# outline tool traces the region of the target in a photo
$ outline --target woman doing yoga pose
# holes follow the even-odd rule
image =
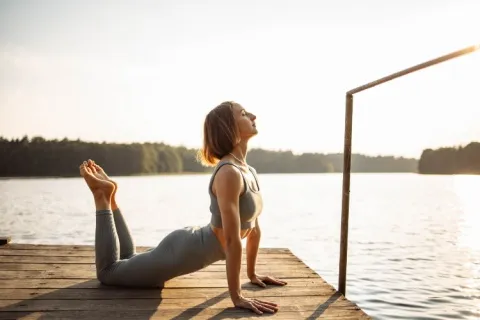
[[[248,112],[236,102],[224,102],[209,112],[204,123],[204,138],[203,147],[199,154],[201,162],[207,166],[215,166],[208,188],[211,201],[210,207],[211,217],[210,223],[202,227],[188,227],[171,232],[154,248],[142,253],[136,253],[133,238],[116,202],[115,195],[118,187],[116,183],[108,177],[104,170],[91,159],[80,164],[80,173],[93,193],[96,209],[95,254],[97,278],[102,284],[135,287],[161,287],[167,280],[199,270],[219,260],[226,260],[226,273],[231,300],[236,307],[250,309],[259,314],[277,311],[277,305],[273,303],[244,297],[241,291],[240,276],[242,253],[242,239],[247,238],[246,250],[247,268],[247,275],[251,282],[262,287],[267,284],[286,285],[284,281],[272,277],[257,274],[255,267],[261,234],[258,218],[262,211],[263,204],[256,171],[246,163],[247,146],[249,139],[257,134],[254,115]]]

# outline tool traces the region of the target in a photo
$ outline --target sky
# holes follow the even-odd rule
[[[345,91],[408,67],[472,45],[480,44],[480,0],[397,1],[368,0],[306,1],[263,0],[157,1],[41,1],[3,0],[0,4],[0,136],[11,138],[41,136],[48,139],[64,138],[103,142],[159,142],[197,148],[201,146],[203,121],[207,112],[226,99],[236,101],[255,114],[259,133],[248,146],[276,150],[329,153],[343,152],[345,108]],[[480,51],[473,53],[409,75],[355,95],[352,148],[353,153],[419,157],[423,149],[461,145],[480,140],[480,111],[478,97],[480,82]]]

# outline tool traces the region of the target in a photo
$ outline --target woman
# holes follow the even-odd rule
[[[96,208],[96,224],[95,247],[97,277],[103,284],[137,287],[154,287],[161,286],[169,279],[199,270],[219,260],[226,260],[226,271],[231,300],[236,307],[250,309],[259,314],[278,311],[277,304],[243,297],[240,285],[240,275],[242,251],[241,239],[247,238],[247,274],[251,282],[262,287],[267,284],[286,285],[284,281],[267,276],[257,275],[255,267],[261,233],[258,219],[263,207],[262,199],[255,170],[246,163],[247,146],[249,139],[257,134],[255,123],[256,117],[234,102],[224,102],[209,112],[205,119],[203,148],[199,153],[199,159],[205,165],[215,167],[209,184],[211,223],[203,227],[189,227],[174,231],[165,237],[158,246],[146,252],[136,253],[131,235],[116,202],[115,195],[118,185],[106,175],[103,169],[91,160],[84,162],[80,167],[80,172],[86,181],[93,194]]]

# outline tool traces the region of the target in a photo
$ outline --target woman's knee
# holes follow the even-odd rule
[[[110,285],[108,277],[108,272],[104,269],[102,270],[97,270],[96,274],[97,278],[97,280],[101,283],[105,285]]]

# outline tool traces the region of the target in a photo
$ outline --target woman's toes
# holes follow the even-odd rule
[[[102,167],[99,167],[101,166],[95,164],[95,167],[96,171],[101,173],[105,175],[106,177],[106,174]]]
[[[88,166],[93,173],[96,173],[97,172],[95,168],[94,162],[91,160],[88,161]]]
[[[82,164],[81,164],[79,168],[80,169],[80,173],[83,177],[84,176],[87,174],[91,174],[91,171],[88,166],[84,163]]]

